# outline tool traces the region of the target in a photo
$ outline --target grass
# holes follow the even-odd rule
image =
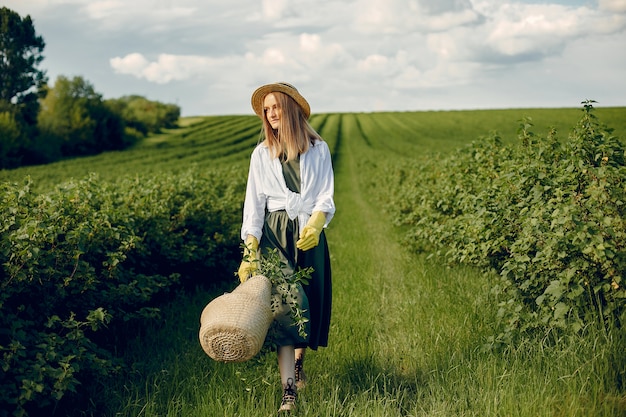
[[[342,123],[335,156],[337,214],[327,232],[333,264],[333,315],[329,347],[308,354],[306,364],[309,386],[300,394],[298,416],[410,417],[435,416],[551,416],[626,416],[624,334],[616,331],[607,334],[590,327],[584,336],[566,336],[556,340],[531,339],[500,351],[484,348],[497,325],[497,301],[490,291],[496,277],[473,268],[447,265],[443,261],[409,253],[402,247],[398,230],[391,227],[383,209],[371,201],[364,186],[371,172],[363,171],[363,160],[385,156],[380,148],[371,149],[352,123]],[[271,352],[243,364],[218,364],[204,354],[197,339],[200,311],[209,300],[235,285],[235,281],[223,288],[183,295],[164,307],[163,321],[138,332],[136,339],[130,340],[124,353],[134,364],[127,378],[107,383],[100,394],[108,403],[97,415],[124,417],[274,416],[280,401],[279,379],[275,355]]]

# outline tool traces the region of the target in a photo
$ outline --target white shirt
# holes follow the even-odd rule
[[[300,156],[300,165],[301,193],[295,193],[288,189],[284,177],[280,159],[271,157],[269,148],[263,143],[259,144],[254,150],[251,156],[243,213],[243,219],[241,231],[241,237],[244,241],[248,235],[254,235],[260,242],[265,214],[265,209],[271,212],[285,210],[291,220],[298,218],[300,231],[304,228],[312,212],[319,211],[326,213],[326,221],[324,227],[328,225],[335,212],[334,196],[334,177],[330,152],[326,142],[317,140],[310,146],[309,150]]]

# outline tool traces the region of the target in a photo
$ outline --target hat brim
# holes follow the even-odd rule
[[[265,96],[273,92],[281,92],[288,95],[295,100],[297,104],[301,107],[305,117],[308,119],[310,115],[310,106],[306,99],[299,93],[297,89],[288,83],[279,82],[261,86],[254,91],[251,98],[251,104],[254,111],[260,118],[264,119],[263,104]]]

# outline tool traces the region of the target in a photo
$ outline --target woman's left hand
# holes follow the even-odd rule
[[[296,243],[296,247],[304,251],[309,250],[318,245],[320,235],[326,220],[325,213],[318,211],[313,213],[300,234],[300,238]]]

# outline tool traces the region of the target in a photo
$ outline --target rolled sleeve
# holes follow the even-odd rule
[[[252,154],[248,176],[243,212],[243,219],[241,231],[241,239],[245,240],[248,235],[253,235],[260,241],[262,234],[266,202],[267,196],[263,193],[260,181],[261,179],[261,166],[260,155],[257,148]]]
[[[315,170],[309,174],[316,177],[311,180],[311,194],[314,198],[313,207],[312,211],[321,211],[326,213],[326,218],[325,227],[329,224],[334,215],[336,209],[334,201],[334,176],[332,164],[332,160],[328,146],[325,142],[317,142],[314,148],[317,154],[314,162],[314,166],[310,166]]]

